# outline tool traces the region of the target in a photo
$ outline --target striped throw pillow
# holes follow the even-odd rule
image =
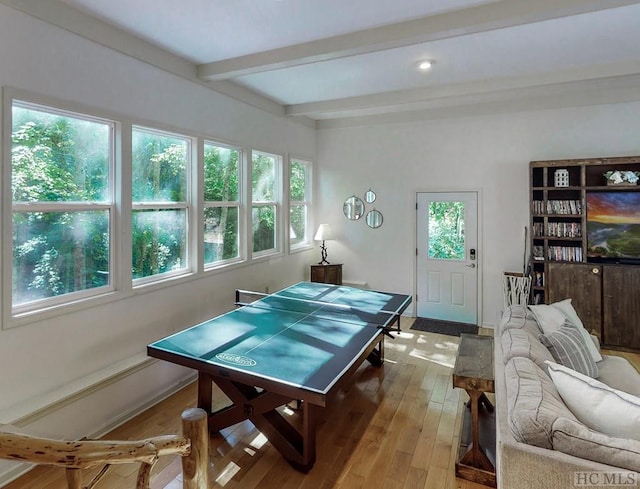
[[[595,379],[599,375],[598,368],[594,360],[589,351],[584,338],[576,326],[567,321],[556,331],[546,334],[540,335],[540,341],[547,347],[557,363]]]

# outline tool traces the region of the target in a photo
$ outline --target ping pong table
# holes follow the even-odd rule
[[[150,344],[147,348],[147,355],[198,370],[198,406],[207,412],[209,430],[214,432],[248,419],[257,427],[294,468],[307,473],[312,468],[316,458],[316,427],[321,409],[326,407],[332,396],[366,359],[376,367],[384,363],[384,337],[411,302],[411,296],[310,282],[301,282],[224,314]],[[277,409],[292,401],[300,401],[302,421],[298,427],[292,425]],[[212,412],[213,382],[230,399],[231,405]]]

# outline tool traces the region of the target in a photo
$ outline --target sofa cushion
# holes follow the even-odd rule
[[[640,398],[610,387],[603,383],[573,370],[552,362],[547,362],[548,371],[555,386],[566,405],[576,418],[590,428],[613,437],[630,438],[640,441]]]
[[[528,306],[531,311],[534,315],[538,325],[544,334],[548,334],[560,329],[567,319],[560,310],[550,305],[542,304],[540,305],[532,305]]]
[[[565,317],[569,321],[576,326],[578,330],[582,335],[585,340],[585,342],[590,353],[595,362],[599,362],[603,359],[598,348],[596,346],[572,305],[572,300],[571,298],[552,303],[551,306],[559,310]]]
[[[554,361],[553,357],[547,348],[539,341],[537,336],[535,337],[523,329],[518,329],[512,328],[502,332],[501,340],[504,364],[514,357],[523,357],[531,359],[537,365],[542,369],[546,370],[545,361]]]
[[[509,429],[517,441],[545,448],[552,448],[552,426],[556,419],[560,417],[577,420],[565,405],[548,375],[530,359],[522,357],[513,357],[505,366],[505,382]]]
[[[532,312],[526,306],[520,305],[511,305],[504,311],[499,328],[500,334],[509,329],[521,329],[526,331],[530,334],[537,338],[541,331]]]
[[[626,359],[620,356],[608,355],[603,355],[603,361],[598,363],[599,375],[597,379],[608,386],[636,396],[640,397],[640,375],[633,365]]]
[[[549,350],[556,362],[567,367],[594,378],[598,376],[598,368],[589,351],[586,342],[576,326],[567,321],[562,327],[555,331],[539,336],[540,340]]]
[[[600,432],[591,430],[581,423],[562,417],[557,419],[553,426],[553,448],[564,453],[589,460],[614,466],[633,471],[640,472],[640,442],[636,440],[609,436]]]

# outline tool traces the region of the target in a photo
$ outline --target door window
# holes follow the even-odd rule
[[[428,259],[455,260],[465,260],[465,203],[458,201],[431,201],[429,205],[428,228]]]

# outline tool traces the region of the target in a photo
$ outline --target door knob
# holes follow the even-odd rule
[[[475,263],[471,263],[473,264],[465,265],[470,268],[475,268],[476,266],[476,264]]]

